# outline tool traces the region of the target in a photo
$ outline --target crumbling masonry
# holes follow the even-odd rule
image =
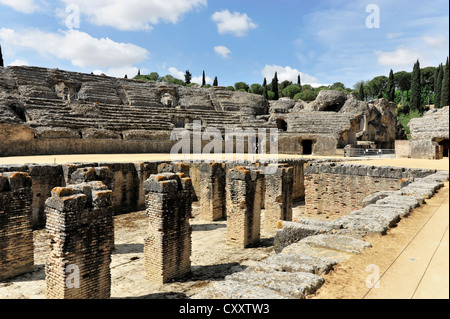
[[[33,235],[30,220],[32,197],[32,193],[31,189],[32,183],[30,176],[25,173],[15,172],[0,174],[0,280],[2,280],[29,272],[33,271],[34,267],[34,254]]]
[[[148,236],[144,242],[144,263],[148,278],[152,282],[158,284],[163,284],[175,279],[182,277],[190,273],[191,269],[191,227],[189,222],[192,201],[191,196],[191,182],[190,178],[185,178],[183,174],[163,173],[164,174],[153,175],[143,184],[147,193],[146,198],[146,213],[149,220]]]
[[[112,251],[114,247],[114,233],[112,208],[112,193],[102,182],[91,182],[52,189],[52,196],[46,201],[47,213],[47,231],[50,238],[50,251],[45,268],[46,280],[46,294],[48,299],[105,299],[110,297],[111,283],[110,267]]]

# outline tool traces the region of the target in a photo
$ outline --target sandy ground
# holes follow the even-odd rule
[[[373,245],[360,255],[354,255],[350,259],[339,264],[329,274],[324,276],[325,283],[311,299],[359,299],[363,298],[384,299],[401,299],[420,298],[429,299],[433,298],[449,299],[449,269],[448,250],[449,244],[448,229],[449,221],[448,217],[449,183],[447,182],[444,188],[424,205],[414,210],[409,217],[402,219],[395,228],[390,229],[385,236],[372,236],[364,238]],[[376,282],[375,277],[377,273],[381,277],[375,287],[373,286]]]

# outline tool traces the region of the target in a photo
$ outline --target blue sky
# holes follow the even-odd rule
[[[380,0],[356,1],[324,0],[306,1],[284,0],[275,1],[257,0],[28,0],[0,0],[0,41],[6,65],[30,65],[84,72],[104,73],[113,76],[122,77],[126,74],[132,78],[140,68],[142,75],[155,71],[162,76],[170,74],[181,79],[188,68],[194,76],[194,81],[199,82],[204,69],[210,84],[217,75],[220,85],[232,85],[236,82],[262,83],[264,76],[270,82],[276,70],[280,80],[295,81],[300,73],[303,82],[315,86],[340,82],[351,88],[357,81],[370,79],[379,75],[388,75],[390,69],[411,71],[415,61],[419,59],[422,67],[435,66],[444,62],[449,54],[449,4],[447,0],[418,1],[414,0]]]

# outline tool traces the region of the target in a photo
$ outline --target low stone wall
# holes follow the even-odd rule
[[[324,163],[308,163],[305,168],[305,212],[311,214],[323,214],[330,215],[341,214],[346,214],[361,208],[364,198],[371,194],[381,191],[393,191],[398,190],[409,183],[415,178],[430,175],[436,171],[430,170],[425,170],[401,168],[389,167],[379,167],[350,164]]]
[[[32,198],[31,186],[33,181],[27,173],[15,172],[11,173],[0,173],[0,280],[2,280],[29,272],[33,271],[34,267],[34,255],[33,234],[30,222],[30,217]]]

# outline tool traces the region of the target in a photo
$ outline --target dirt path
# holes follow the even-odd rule
[[[447,182],[444,188],[424,205],[414,210],[410,216],[401,220],[396,228],[392,228],[385,236],[372,236],[365,239],[371,243],[372,247],[364,250],[362,254],[353,256],[348,260],[337,265],[334,270],[324,277],[326,282],[311,299],[331,299],[392,298],[397,299],[420,298],[449,298],[448,225],[449,182]],[[377,271],[381,277],[378,283],[379,287],[370,289],[376,281],[372,279],[377,274],[373,271]]]

